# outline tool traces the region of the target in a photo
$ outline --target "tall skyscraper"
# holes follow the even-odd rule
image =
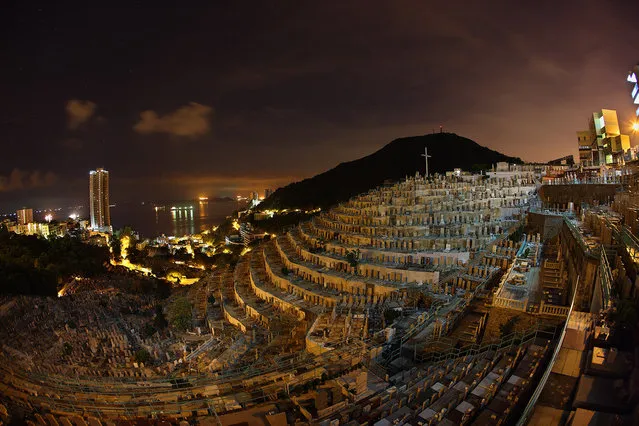
[[[90,182],[89,186],[90,196],[89,200],[90,204],[91,228],[95,230],[106,232],[111,231],[111,226],[109,204],[109,172],[101,168],[97,168],[99,169],[90,171]]]
[[[24,208],[22,209],[17,211],[17,221],[19,225],[26,225],[30,223],[33,223],[33,210],[31,209]]]

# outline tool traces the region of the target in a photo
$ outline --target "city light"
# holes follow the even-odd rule
[[[632,130],[636,132],[637,131],[639,131],[639,122],[635,121],[632,125]]]
[[[45,219],[49,224],[53,219],[53,218],[52,214],[48,214],[46,216],[45,214]]]
[[[69,214],[69,218],[73,220],[77,220],[78,216],[77,214],[73,213],[70,216]]]

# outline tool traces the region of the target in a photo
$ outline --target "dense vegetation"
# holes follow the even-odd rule
[[[0,227],[0,294],[20,294],[50,296],[56,296],[58,285],[69,277],[75,275],[90,277],[104,272],[109,260],[109,252],[107,248],[88,245],[73,237],[56,238],[49,240],[34,236],[20,235],[8,232],[5,227]]]
[[[414,176],[416,172],[424,174],[425,164],[423,154],[426,146],[431,157],[429,164],[430,173],[444,173],[455,168],[472,171],[486,170],[498,162],[522,163],[522,159],[510,157],[482,146],[471,140],[452,133],[436,133],[427,135],[396,139],[378,151],[360,159],[340,164],[336,167],[312,178],[290,184],[279,189],[258,207],[261,209],[303,208],[308,209],[318,207],[325,208],[346,200],[353,196],[381,185],[387,180],[396,181],[408,176]]]
[[[286,212],[280,213],[271,218],[256,221],[252,214],[248,221],[250,222],[257,228],[266,232],[277,234],[283,231],[283,229],[290,226],[294,226],[300,222],[308,220],[315,216],[315,213],[307,213],[303,211],[298,212],[296,211],[290,211]]]
[[[168,311],[169,323],[179,331],[188,331],[192,326],[192,306],[186,297],[179,297],[170,305]]]

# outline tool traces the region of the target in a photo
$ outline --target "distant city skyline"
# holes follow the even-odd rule
[[[98,159],[114,176],[111,182],[112,202],[194,198],[203,192],[211,196],[231,196],[264,188],[275,189],[374,152],[395,138],[436,132],[440,126],[503,153],[531,161],[545,161],[570,154],[578,156],[573,132],[586,126],[587,114],[602,109],[617,109],[621,125],[627,127],[636,110],[629,98],[626,77],[636,60],[639,30],[632,19],[639,14],[639,2],[616,0],[604,4],[590,0],[576,4],[544,1],[523,5],[503,0],[458,6],[453,4],[422,2],[349,2],[332,6],[317,3],[241,5],[234,3],[176,12],[175,7],[129,8],[58,7],[45,3],[18,3],[0,18],[7,42],[4,55],[6,66],[0,70],[3,99],[0,114],[4,148],[0,161],[0,211],[13,211],[24,205],[45,208],[78,204],[86,198],[85,173]]]

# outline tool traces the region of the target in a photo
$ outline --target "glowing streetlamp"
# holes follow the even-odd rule
[[[639,131],[639,121],[635,121],[632,125],[632,130],[636,132]]]
[[[46,216],[45,214],[45,219],[49,224],[53,219],[53,218],[52,214],[48,214]]]

